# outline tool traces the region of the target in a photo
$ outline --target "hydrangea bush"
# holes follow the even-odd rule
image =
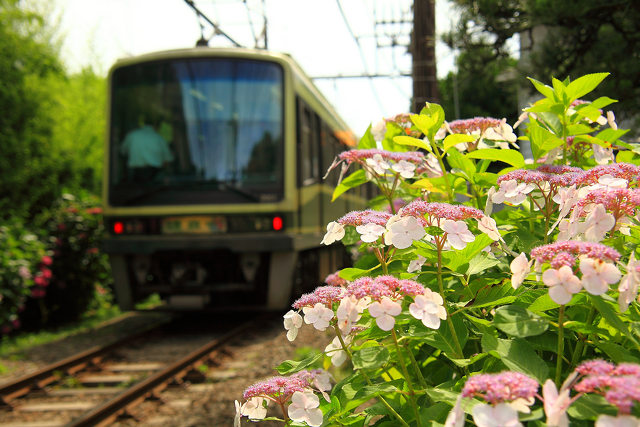
[[[419,115],[401,115],[370,128],[355,149],[340,154],[328,172],[341,174],[333,198],[369,181],[380,189],[369,210],[350,212],[330,222],[321,243],[357,246],[360,256],[355,265],[328,276],[324,285],[298,299],[283,318],[288,340],[293,341],[302,326],[328,332],[325,352],[300,361],[286,361],[276,368],[281,375],[250,386],[236,405],[236,426],[247,420],[280,419],[285,425],[416,426],[583,426],[640,426],[640,308],[638,301],[640,266],[636,253],[639,240],[640,174],[639,147],[619,139],[627,132],[618,128],[612,113],[602,110],[616,101],[603,96],[592,101],[583,100],[608,74],[600,73],[563,81],[553,79],[551,87],[531,79],[541,98],[526,109],[515,125],[526,127],[519,139],[505,120],[482,118],[446,122],[441,106],[428,103]],[[307,370],[322,360],[342,369],[339,377],[322,370]],[[528,140],[533,159],[525,159],[517,145]]]

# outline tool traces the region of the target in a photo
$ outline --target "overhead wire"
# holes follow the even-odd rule
[[[365,72],[367,75],[370,74],[364,53],[358,37],[354,33],[343,9],[340,0],[336,0],[338,8],[349,33],[356,43]],[[381,111],[385,111],[381,100],[378,95],[372,78],[368,77],[369,84],[373,93],[375,99]]]

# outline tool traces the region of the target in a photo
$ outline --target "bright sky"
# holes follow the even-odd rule
[[[195,0],[195,4],[227,34],[244,46],[255,47],[253,33],[260,33],[263,23],[262,17],[263,3],[267,18],[268,46],[270,50],[289,53],[310,76],[345,75],[368,73],[394,74],[411,72],[411,57],[403,47],[375,49],[374,21],[403,19],[402,10],[410,12],[412,0],[339,0],[295,0],[246,0],[250,13],[242,0]],[[58,18],[64,41],[62,55],[71,72],[89,65],[104,74],[118,58],[161,50],[192,47],[200,36],[199,22],[191,8],[182,0],[54,0],[54,18]],[[316,84],[358,136],[362,135],[369,124],[389,116],[408,111],[412,87],[409,77],[392,78],[315,80]],[[446,0],[436,0],[437,33],[445,32],[456,18]],[[454,56],[443,43],[437,43],[436,50],[439,77],[452,69]],[[405,25],[387,26],[390,34],[407,34],[409,27]],[[209,46],[230,46],[229,42],[220,35],[210,41]],[[205,38],[212,34],[212,28],[204,22]],[[339,3],[347,19],[348,27],[339,9]],[[389,43],[390,37],[382,37],[379,41]],[[378,25],[378,31],[381,35],[385,27]],[[412,19],[411,15],[404,14],[404,19]],[[358,38],[360,47],[351,34]]]

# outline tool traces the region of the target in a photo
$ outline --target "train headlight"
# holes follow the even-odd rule
[[[124,231],[124,223],[121,221],[117,221],[113,223],[113,232],[118,235],[123,233]]]

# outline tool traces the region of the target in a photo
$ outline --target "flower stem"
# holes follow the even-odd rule
[[[561,383],[562,366],[562,362],[564,351],[564,316],[565,306],[561,305],[559,310],[558,319],[558,332],[557,355],[556,371],[555,380],[556,386],[560,389]]]
[[[398,360],[409,389],[409,400],[416,418],[417,426],[422,427],[419,411],[416,403],[415,396],[415,391],[407,369],[397,337],[394,327],[391,331],[394,342],[398,356]]]
[[[376,396],[380,401],[399,422],[405,427],[409,427],[409,425],[381,395]],[[342,347],[351,363],[353,364],[353,359],[352,355],[350,351],[343,340],[342,335],[337,325],[338,324],[334,324],[334,329],[340,342]],[[359,370],[360,373],[366,381],[368,385],[374,385],[370,379],[363,370]]]
[[[584,339],[580,339],[575,347],[571,361],[571,366],[574,367],[576,366],[582,356],[583,351],[585,344],[586,336]],[[589,326],[592,324],[595,317],[596,311],[595,307],[591,306],[589,313],[585,322],[586,325]]]
[[[436,245],[437,247],[437,255],[438,259],[437,266],[437,277],[439,289],[439,292],[443,300],[444,306],[447,316],[446,320],[452,336],[456,349],[457,354],[455,356],[458,358],[462,359],[464,356],[462,348],[457,336],[450,314],[444,292],[444,288],[442,278],[442,243],[440,243]]]

